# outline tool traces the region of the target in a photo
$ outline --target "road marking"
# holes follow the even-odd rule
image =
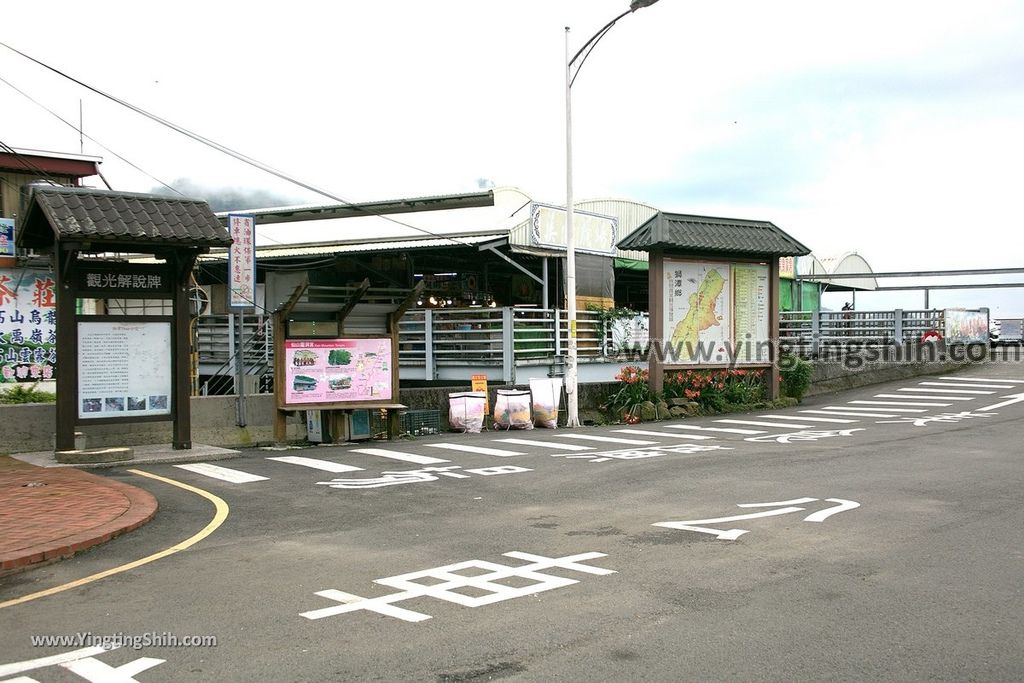
[[[807,509],[798,506],[818,500],[814,498],[801,498],[792,500],[768,503],[738,504],[741,508],[788,506],[778,509],[740,515],[710,519],[664,522],[652,524],[656,526],[691,531],[713,535],[720,540],[734,540],[749,531],[735,528],[725,530],[710,528],[701,525],[737,521],[782,515]],[[826,501],[838,504],[809,515],[802,521],[821,522],[835,514],[860,507],[859,503],[850,500],[830,498]]]
[[[888,414],[859,412],[834,410],[803,410],[802,413],[829,415],[837,415],[857,417],[898,417],[894,414]]]
[[[251,474],[241,471],[219,466],[208,463],[193,463],[191,464],[182,464],[174,465],[174,467],[193,472],[205,476],[233,483],[248,483],[267,480],[269,478]]]
[[[434,464],[451,462],[447,460],[431,457],[383,449],[371,448],[352,449],[355,452],[382,457],[407,462],[418,464]]]
[[[558,434],[559,437],[600,442],[607,443],[619,443],[633,445],[653,445],[659,442],[641,440],[599,436],[579,434]]]
[[[705,431],[716,432],[740,434],[750,435],[766,433],[761,430],[755,430],[735,428],[711,427],[684,425],[666,425],[667,428],[676,429]]]
[[[859,422],[859,420],[839,419],[820,418],[814,417],[807,417],[802,415],[800,416],[793,416],[803,421],[850,424]],[[761,417],[773,417],[770,415],[762,415]],[[805,413],[809,411],[801,411]]]
[[[938,379],[962,382],[984,382],[1014,384],[1019,384],[1024,383],[1024,380],[999,379],[993,378],[960,377],[942,376]]]
[[[116,667],[112,667],[95,658],[80,659],[59,665],[92,683],[121,683],[136,682],[135,675],[165,662],[166,660],[148,657],[142,657]]]
[[[336,473],[355,471],[362,471],[363,468],[357,467],[350,465],[312,458],[297,456],[278,456],[266,458],[270,460],[303,466],[319,470]]]
[[[605,553],[591,552],[557,558],[553,558],[522,552],[506,552],[503,556],[530,562],[526,565],[511,566],[490,562],[475,560],[379,579],[373,582],[398,590],[391,594],[373,598],[365,598],[341,591],[329,590],[317,592],[317,596],[335,600],[342,604],[301,613],[302,617],[312,620],[364,610],[412,622],[420,622],[433,618],[429,615],[395,606],[395,602],[430,597],[466,607],[478,607],[575,584],[578,580],[542,572],[548,569],[568,570],[599,576],[617,573],[612,570],[581,564],[582,561],[605,557]],[[517,585],[513,586],[506,583],[510,579],[517,579]]]
[[[899,408],[881,408],[863,407],[851,408],[847,406],[826,406],[825,410],[834,410],[838,411],[843,410],[854,410],[871,412],[872,411],[897,412],[917,413],[928,412],[923,409]]]
[[[960,387],[994,389],[1002,389],[1004,390],[1010,388],[1006,385],[996,384],[968,383],[933,382],[921,382],[920,385],[931,386],[954,387]]]
[[[974,400],[978,397],[972,396],[965,397],[963,396],[951,396],[945,395],[937,396],[921,395],[899,394],[878,394],[873,397],[878,398],[915,399],[934,400]]]
[[[950,403],[914,402],[878,401],[862,400],[855,400],[847,402],[850,404],[869,405],[900,406],[916,406],[939,407],[947,407],[951,405]]]
[[[523,452],[483,447],[446,443],[438,444],[426,444],[428,447],[480,454],[502,457],[510,457],[514,456],[525,455]]]
[[[657,436],[661,437],[690,439],[699,440],[706,440],[716,438],[711,436],[680,433],[674,433],[655,431],[632,429],[614,429],[613,432],[638,435]]]
[[[0,665],[0,677],[3,677],[36,669],[54,666],[103,653],[115,649],[95,646],[31,660]]]
[[[594,447],[545,441],[511,438],[506,438],[502,439],[496,439],[493,441],[529,446],[534,446],[553,449],[571,451],[581,451],[594,450]]]
[[[65,591],[150,563],[191,547],[211,534],[222,525],[229,513],[229,507],[224,500],[209,492],[178,481],[135,469],[128,469],[127,472],[166,483],[202,496],[212,502],[215,507],[215,515],[205,527],[194,535],[171,547],[135,561],[64,584],[0,603],[0,609],[19,604]]]
[[[976,409],[980,411],[986,411],[993,410],[1024,401],[1024,392],[1016,394],[1002,397],[1010,400],[982,408]]]
[[[911,388],[901,388],[897,391],[906,392],[915,392],[953,394],[991,395],[997,392],[982,390],[971,390],[959,388],[955,389],[940,389],[917,387]],[[920,383],[925,385],[930,384],[939,384],[937,383]],[[941,386],[953,386],[951,385],[938,385]],[[967,386],[975,386],[973,385],[964,385]]]
[[[801,429],[810,427],[812,425],[778,422],[780,423],[754,421],[730,419],[720,419],[714,421],[717,423],[721,423],[736,424],[756,426],[764,426],[776,428],[792,428]]]

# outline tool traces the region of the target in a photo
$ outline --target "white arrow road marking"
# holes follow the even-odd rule
[[[595,447],[536,440],[511,438],[505,438],[501,439],[495,439],[494,441],[520,445],[541,447],[559,450],[574,451],[581,451],[594,450]]]
[[[1024,392],[1016,394],[1002,397],[1002,398],[1011,399],[1006,401],[989,406],[976,409],[979,411],[986,411],[995,410],[1006,406],[1024,401]]]
[[[700,520],[656,523],[652,525],[675,529],[693,531],[713,535],[720,540],[734,540],[750,530],[736,529],[721,530],[698,526],[702,524],[711,524],[744,520],[781,515],[804,510],[802,507],[787,507],[778,509],[742,515]]]
[[[876,398],[883,398],[906,399],[914,400],[918,399],[923,400],[944,400],[959,401],[974,400],[978,397],[972,396],[955,396],[943,395],[939,396],[925,395],[898,394],[894,393],[892,394],[880,394],[873,396]]]
[[[268,478],[263,476],[255,475],[241,471],[206,463],[195,463],[193,464],[185,464],[173,465],[175,467],[213,478],[235,483],[247,483],[267,480]]]
[[[1024,383],[1024,380],[999,379],[993,378],[960,377],[946,376],[942,376],[938,379],[955,381],[978,382],[985,382],[1015,384],[1020,384]]]
[[[830,502],[839,503],[836,506],[817,512],[805,517],[803,521],[814,522],[821,522],[835,514],[860,507],[859,503],[853,501],[841,499],[830,498],[825,501]]]
[[[737,507],[745,508],[768,507],[775,507],[799,505],[816,501],[817,498],[806,497],[785,501],[763,503],[743,504],[737,504]]]
[[[266,459],[298,465],[334,473],[338,473],[354,471],[360,471],[364,468],[323,460],[298,456],[279,456],[275,457],[269,457]]]

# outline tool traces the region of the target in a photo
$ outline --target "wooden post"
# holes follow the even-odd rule
[[[665,285],[664,268],[664,252],[660,249],[650,251],[649,260],[649,341],[648,363],[649,369],[649,383],[653,391],[660,393],[663,389],[664,383],[664,364],[662,357],[667,352],[666,347],[671,343],[671,339],[666,339],[666,331],[664,327],[664,289]]]
[[[189,278],[196,259],[196,253],[178,252],[172,262],[173,290],[172,310],[174,319],[172,333],[172,384],[173,426],[172,447],[176,450],[191,449],[190,386],[190,335]]]
[[[287,421],[286,412],[279,407],[284,404],[286,378],[284,352],[285,327],[287,323],[286,316],[282,315],[282,311],[274,311],[273,316],[274,379],[274,440],[277,445],[284,445],[287,441]]]
[[[779,341],[780,337],[779,308],[779,257],[772,257],[768,259],[769,271],[769,338],[771,342],[769,346],[769,360],[771,364],[769,368],[769,394],[772,401],[780,398],[779,368]]]
[[[57,340],[56,345],[57,365],[55,374],[57,382],[55,451],[75,450],[75,429],[78,418],[78,374],[77,342],[78,335],[76,315],[75,278],[75,267],[77,259],[77,251],[71,248],[63,248],[58,240],[54,248],[54,266],[56,281],[56,320]]]

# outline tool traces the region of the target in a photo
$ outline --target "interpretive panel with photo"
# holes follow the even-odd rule
[[[171,414],[172,368],[171,320],[150,322],[129,322],[91,321],[78,323],[78,410],[80,419],[115,418],[131,418]]]
[[[284,344],[286,377],[284,391],[285,403],[289,405],[355,402],[362,401],[389,401],[392,397],[392,340],[388,338],[351,338],[326,340],[286,340]]]

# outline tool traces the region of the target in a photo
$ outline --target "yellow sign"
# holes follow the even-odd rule
[[[484,374],[475,374],[471,376],[471,390],[475,392],[483,392],[485,395],[485,415],[489,414],[489,404],[488,393],[487,376]]]

